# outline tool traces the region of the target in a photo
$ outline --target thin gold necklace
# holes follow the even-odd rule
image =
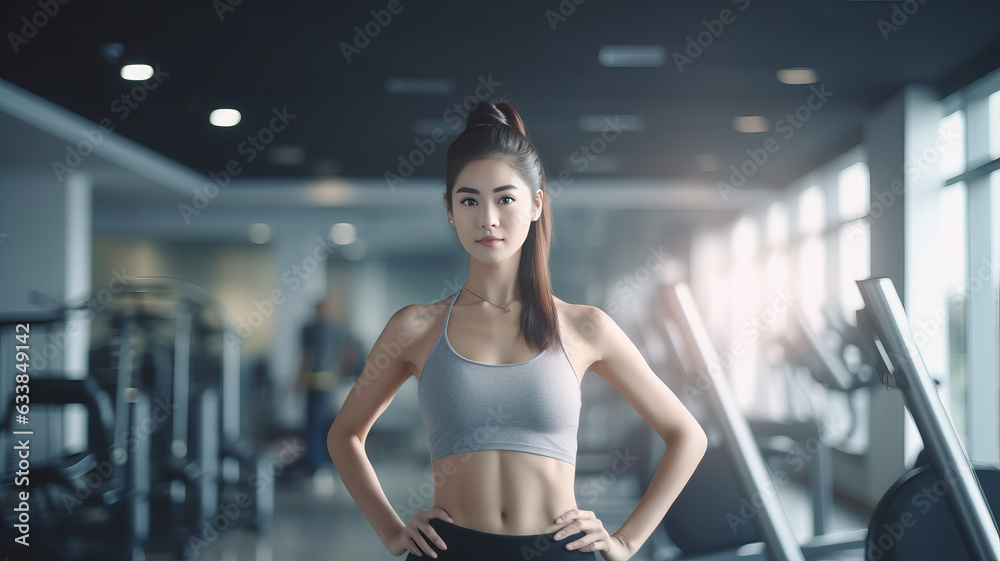
[[[510,312],[511,310],[509,304],[513,302],[516,298],[511,299],[506,306],[500,306],[484,298],[473,292],[469,289],[463,285],[463,288],[475,296],[483,300],[492,305],[501,309],[505,312]]]

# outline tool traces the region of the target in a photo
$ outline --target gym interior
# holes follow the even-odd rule
[[[991,1],[898,1],[654,3],[553,0],[489,4],[384,2],[251,4],[230,0],[157,4],[4,1],[0,82],[0,555],[7,559],[389,560],[391,556],[314,443],[365,371],[398,350],[373,345],[389,318],[404,305],[436,303],[460,290],[469,261],[443,209],[445,153],[475,102],[504,98],[518,109],[545,165],[555,233],[550,262],[553,293],[564,301],[601,308],[628,334],[651,368],[699,419],[710,448],[689,484],[633,560],[997,560],[1000,484],[1000,7]],[[636,507],[664,451],[663,441],[612,386],[592,372],[584,377],[575,482],[578,504],[616,529]],[[403,520],[431,505],[435,484],[412,376],[373,425],[364,446],[390,503]],[[337,357],[324,368],[305,366],[319,355]]]

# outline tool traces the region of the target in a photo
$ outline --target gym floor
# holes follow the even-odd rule
[[[387,552],[337,477],[332,476],[333,490],[329,490],[330,479],[315,481],[292,471],[278,478],[275,490],[275,517],[272,538],[259,540],[250,532],[239,529],[226,530],[196,557],[201,561],[315,561],[328,560],[387,561],[398,559]],[[391,503],[403,502],[424,480],[425,467],[412,459],[373,459],[373,465]],[[623,476],[612,484],[590,508],[597,512],[607,527],[616,528],[625,520],[638,500],[635,481]],[[780,498],[798,538],[802,541],[811,537],[811,514],[807,490],[799,484],[793,483],[778,487]],[[836,501],[829,522],[831,532],[867,527],[867,514]],[[673,558],[678,553],[663,533],[657,532],[632,559],[636,561],[662,561]],[[577,475],[577,486],[586,484],[590,478],[586,475]],[[149,555],[149,561],[164,561],[172,557]]]

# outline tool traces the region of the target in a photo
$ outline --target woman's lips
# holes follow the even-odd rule
[[[490,246],[494,246],[498,244],[504,240],[500,239],[483,239],[476,242],[483,245]]]

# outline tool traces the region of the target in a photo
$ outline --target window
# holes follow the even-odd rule
[[[862,297],[855,281],[870,278],[870,226],[867,218],[861,218],[844,224],[839,231],[839,237],[840,285],[839,289],[841,310],[846,321],[852,325],[856,325],[856,311],[864,306]]]
[[[786,297],[790,291],[789,282],[789,266],[787,252],[787,246],[789,238],[789,217],[785,205],[780,202],[774,202],[768,207],[765,218],[766,228],[767,248],[762,254],[764,292],[763,301],[768,304],[778,298]],[[782,332],[785,328],[787,314],[777,314],[772,328],[775,334]]]
[[[966,233],[967,229],[966,208],[966,188],[964,183],[957,183],[940,190],[940,270],[943,275],[947,357],[949,396],[947,401],[948,411],[957,432],[965,443],[967,434],[966,420],[967,370],[966,303],[967,254]],[[924,338],[930,334],[924,333]]]
[[[965,171],[965,120],[963,111],[956,111],[940,119],[938,137],[935,142],[935,146],[926,148],[921,158],[927,162],[931,162],[938,157],[933,152],[940,151],[940,172],[942,177],[949,178],[960,174]]]
[[[767,213],[767,240],[768,244],[779,245],[785,245],[788,241],[789,231],[789,227],[788,223],[789,219],[787,210],[783,204],[779,202],[774,202],[769,207]]]
[[[936,323],[943,324],[941,346],[942,367],[947,367],[947,383],[941,387],[946,406],[972,461],[1000,463],[1000,322],[998,305],[1000,277],[1000,206],[997,173],[993,168],[1000,155],[1000,68],[992,72],[940,101],[945,115],[939,122],[940,133],[956,140],[942,152],[941,167],[942,188],[939,196],[940,294],[943,318]]]
[[[730,245],[731,253],[729,258],[732,268],[731,286],[732,296],[732,305],[731,310],[732,318],[738,326],[745,320],[745,316],[752,315],[756,310],[759,299],[759,272],[756,267],[757,259],[758,232],[756,222],[753,218],[745,215],[737,220],[732,228]]]
[[[766,290],[765,301],[769,302],[778,297],[789,292],[789,266],[786,247],[789,239],[789,217],[785,205],[780,202],[774,202],[768,208],[766,215],[766,226],[768,247],[764,261],[764,279]],[[785,322],[785,314],[781,314],[775,323],[775,330],[784,330]]]
[[[840,226],[838,234],[839,266],[839,302],[845,320],[852,325],[856,324],[856,310],[863,307],[863,301],[855,281],[870,277],[870,226],[866,217],[870,210],[870,187],[868,167],[864,162],[857,162],[841,170],[837,177],[838,205],[838,215],[841,220],[848,221]]]
[[[717,346],[723,341],[728,345],[728,317],[730,289],[726,239],[715,229],[697,234],[692,241],[692,277],[695,281],[692,288],[699,305],[706,328]]]
[[[841,220],[852,220],[867,215],[870,207],[869,176],[867,165],[863,162],[858,162],[843,169],[838,175],[838,212]]]
[[[1000,158],[1000,90],[990,95],[988,99],[989,139],[989,150],[991,158]]]
[[[758,222],[752,216],[744,215],[736,220],[730,232],[730,260],[732,268],[731,283],[731,299],[728,346],[720,349],[720,360],[728,366],[734,392],[737,396],[744,411],[765,413],[769,405],[755,396],[760,392],[755,391],[759,381],[756,366],[758,341],[743,331],[742,327],[751,323],[760,310],[760,271],[757,266],[758,240]],[[769,331],[772,326],[766,323],[758,329]]]
[[[803,310],[813,323],[814,327],[818,328],[823,325],[821,310],[826,294],[826,268],[825,264],[826,254],[823,238],[818,236],[813,236],[803,240],[799,248],[799,290]]]
[[[823,231],[826,224],[825,215],[825,208],[823,190],[817,185],[813,185],[802,192],[799,197],[798,228],[799,233],[804,234],[817,234]]]

